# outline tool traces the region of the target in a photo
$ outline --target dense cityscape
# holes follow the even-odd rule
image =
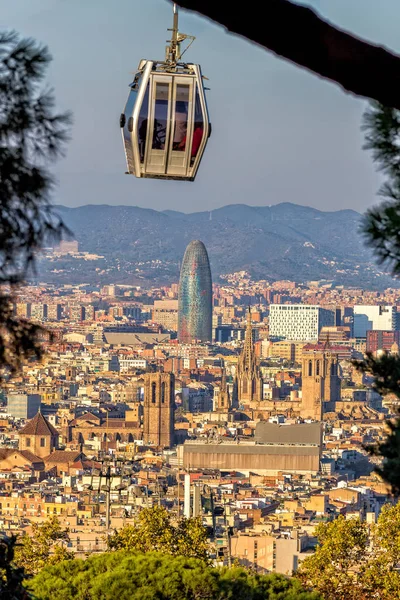
[[[400,291],[392,288],[381,292],[335,287],[326,282],[252,281],[246,272],[233,273],[212,285],[207,251],[201,241],[190,242],[182,262],[181,280],[167,287],[142,289],[137,286],[41,285],[21,289],[14,308],[16,315],[44,325],[42,337],[46,352],[42,362],[28,364],[4,386],[1,420],[1,526],[6,531],[23,533],[54,515],[69,529],[68,547],[79,557],[105,550],[108,533],[134,521],[142,507],[162,506],[175,515],[198,516],[210,527],[209,550],[219,564],[230,564],[234,559],[261,572],[291,574],[316,545],[314,530],[318,523],[343,515],[347,519],[356,516],[374,524],[388,498],[389,488],[373,470],[377,460],[365,448],[383,439],[386,433],[385,420],[394,414],[399,399],[390,395],[382,397],[374,389],[372,378],[358,371],[352,361],[363,357],[365,352],[399,354],[400,329]],[[62,242],[55,252],[67,253],[77,251],[75,242]],[[215,512],[203,510],[205,495],[212,496]]]

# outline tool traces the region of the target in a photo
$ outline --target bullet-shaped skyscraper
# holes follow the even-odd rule
[[[187,343],[194,341],[199,341],[203,342],[212,341],[212,283],[210,266],[207,251],[203,243],[199,239],[189,243],[185,252],[181,269],[179,287],[178,320],[178,338],[180,342]]]

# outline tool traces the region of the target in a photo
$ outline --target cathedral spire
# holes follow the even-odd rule
[[[238,361],[235,386],[236,388],[234,400],[240,403],[253,402],[259,402],[262,398],[262,380],[258,360],[256,356],[253,340],[253,333],[251,309],[249,305],[247,313],[247,321],[245,337],[243,348]]]
[[[226,370],[224,366],[222,371],[221,386],[221,391],[226,391],[227,387],[226,382]]]
[[[247,315],[247,321],[245,337],[243,352],[242,354],[246,370],[251,371],[252,369],[254,359],[253,354],[254,356],[253,340],[252,327],[251,310],[249,305]]]
[[[331,348],[330,340],[329,331],[327,333],[327,337],[324,346],[324,351],[330,350]]]
[[[252,326],[251,309],[249,304],[247,314],[247,324],[246,328],[247,332],[249,329],[250,331],[252,330]]]

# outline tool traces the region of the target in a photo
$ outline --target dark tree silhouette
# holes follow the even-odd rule
[[[373,102],[364,114],[362,128],[365,132],[365,149],[370,150],[379,170],[385,174],[386,180],[378,193],[384,199],[381,204],[367,211],[364,217],[363,231],[367,245],[374,249],[378,261],[384,266],[390,269],[393,275],[397,277],[400,273],[400,111],[375,102]],[[371,453],[382,458],[382,466],[375,470],[390,484],[394,495],[400,496],[400,417],[388,423],[389,434],[384,442],[368,449]],[[366,361],[354,362],[360,370],[374,376],[374,387],[381,394],[391,393],[400,398],[400,356],[386,354],[377,358],[368,353]]]
[[[25,578],[25,572],[23,568],[17,567],[13,564],[15,547],[17,539],[14,535],[10,536],[0,535],[0,598],[3,600],[27,600],[33,597],[31,595],[23,586],[23,582]]]
[[[340,85],[343,89],[356,95],[374,99],[385,105],[400,109],[400,96],[398,92],[400,85],[400,57],[384,48],[362,40],[349,33],[343,31],[323,20],[313,9],[296,4],[287,0],[258,0],[246,5],[240,2],[234,3],[228,0],[178,0],[177,4],[184,8],[196,11],[225,27],[230,32],[238,34],[276,54],[324,78]]]
[[[54,99],[52,91],[42,87],[42,81],[51,58],[47,49],[30,39],[21,39],[16,32],[0,32],[0,368],[2,374],[15,371],[24,360],[42,355],[38,339],[39,327],[14,316],[11,301],[16,287],[21,284],[28,273],[34,269],[36,252],[42,247],[43,243],[51,238],[59,239],[66,229],[61,221],[55,214],[50,204],[50,194],[54,183],[49,171],[50,164],[63,153],[71,117],[69,113],[57,114],[54,109]]]

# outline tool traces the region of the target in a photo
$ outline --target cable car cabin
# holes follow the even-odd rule
[[[194,181],[209,136],[211,132],[201,70],[199,65],[180,62],[181,57],[195,38],[178,31],[178,9],[174,3],[172,37],[166,49],[165,61],[161,62],[142,60],[130,88],[128,99],[120,121],[127,165],[128,173],[137,177],[169,179]],[[191,39],[189,46],[181,54],[181,42],[187,39]]]
[[[178,65],[176,72],[157,71],[157,63],[150,61],[142,61],[139,66],[139,71],[135,76],[124,112],[121,116],[121,123],[128,173],[139,177],[190,180],[194,181],[211,129],[209,121],[200,67],[194,64]]]

